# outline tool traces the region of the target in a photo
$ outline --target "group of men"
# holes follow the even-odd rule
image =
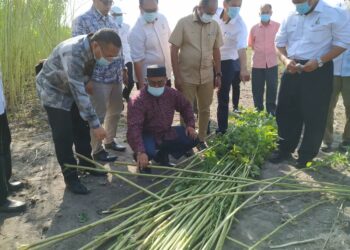
[[[302,137],[297,167],[303,167],[316,156],[321,145],[326,125],[333,85],[333,59],[350,47],[350,30],[349,11],[331,7],[322,0],[292,0],[296,8],[281,25],[271,20],[272,8],[270,4],[262,5],[260,11],[261,22],[254,26],[249,33],[240,14],[242,0],[224,0],[222,9],[218,9],[218,0],[201,0],[191,14],[179,20],[172,32],[169,27],[166,17],[158,12],[158,0],[139,0],[140,16],[132,30],[123,21],[123,11],[110,0],[94,0],[91,9],[74,20],[72,28],[72,38],[60,43],[44,63],[37,77],[37,89],[40,100],[46,111],[51,129],[57,158],[61,168],[67,188],[74,193],[86,194],[90,191],[80,182],[77,170],[66,165],[95,166],[89,161],[75,157],[73,150],[89,159],[105,162],[113,162],[118,158],[107,151],[125,151],[125,147],[116,141],[117,126],[123,107],[123,98],[128,101],[127,120],[127,140],[133,152],[133,156],[141,171],[149,172],[148,164],[151,159],[161,165],[171,166],[169,154],[178,159],[196,147],[203,151],[207,146],[205,141],[214,91],[217,87],[218,105],[217,109],[218,133],[224,134],[228,128],[229,96],[231,86],[233,91],[233,109],[238,110],[240,90],[240,82],[250,81],[246,50],[248,45],[253,49],[252,72],[252,86],[254,105],[259,112],[264,110],[264,89],[266,83],[266,111],[277,118],[279,137],[279,147],[270,160],[277,163],[290,158]],[[336,90],[333,95],[332,110],[341,91],[345,98],[348,79],[344,72],[349,73],[349,54],[342,54],[341,65],[336,72]],[[7,191],[0,195],[0,211],[19,211],[24,205],[7,199]],[[278,102],[276,107],[278,75],[277,54],[286,67],[281,83]],[[6,174],[6,168],[0,167],[0,185],[5,185],[7,190],[16,185],[9,183],[10,174]],[[329,146],[332,141],[332,117],[330,112],[325,142]],[[9,154],[9,138],[0,144],[0,158]],[[173,126],[174,112],[179,112],[182,118],[181,126]],[[350,143],[350,127],[348,123],[343,144]],[[194,107],[198,113],[198,134],[195,128]],[[130,97],[135,82],[139,91]],[[97,171],[88,171],[92,175],[104,175]],[[349,124],[350,107],[347,114]]]

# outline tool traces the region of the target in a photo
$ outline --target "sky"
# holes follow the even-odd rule
[[[241,10],[241,15],[245,21],[248,28],[259,22],[259,8],[262,3],[271,3],[273,7],[273,14],[272,19],[280,23],[289,13],[295,9],[291,0],[243,0],[243,4]],[[173,28],[179,19],[191,13],[194,6],[198,4],[199,0],[159,0],[159,12],[163,14],[167,17],[170,27]],[[125,14],[124,17],[125,22],[133,26],[139,15],[139,0],[115,0],[115,5],[121,6]],[[92,0],[69,0],[69,4],[70,20],[86,11],[92,6]],[[325,0],[331,4],[336,4],[343,0]],[[219,6],[222,6],[223,0],[219,1]]]

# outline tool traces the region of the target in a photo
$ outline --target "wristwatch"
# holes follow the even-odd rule
[[[321,67],[325,64],[324,63],[321,58],[320,56],[319,58],[317,58],[318,67],[320,68]]]

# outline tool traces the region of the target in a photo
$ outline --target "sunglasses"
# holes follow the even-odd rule
[[[114,3],[114,1],[112,0],[100,0],[100,3],[101,1],[104,5],[109,6],[113,5]]]

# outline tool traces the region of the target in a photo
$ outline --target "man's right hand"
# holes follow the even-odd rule
[[[143,169],[147,167],[149,163],[148,155],[145,153],[138,153],[137,156],[137,163],[139,168]]]
[[[95,137],[96,138],[99,140],[101,140],[105,139],[106,135],[106,132],[104,128],[103,127],[99,127],[95,129],[92,129],[93,133],[93,134]]]
[[[181,76],[177,76],[176,78],[175,76],[175,87],[178,91],[182,92],[183,88],[183,80]]]
[[[93,82],[91,81],[89,81],[85,86],[86,93],[90,95],[93,95]]]
[[[288,72],[292,74],[293,74],[297,73],[298,69],[297,64],[294,60],[291,60],[287,58],[287,59],[284,60],[284,63]]]

